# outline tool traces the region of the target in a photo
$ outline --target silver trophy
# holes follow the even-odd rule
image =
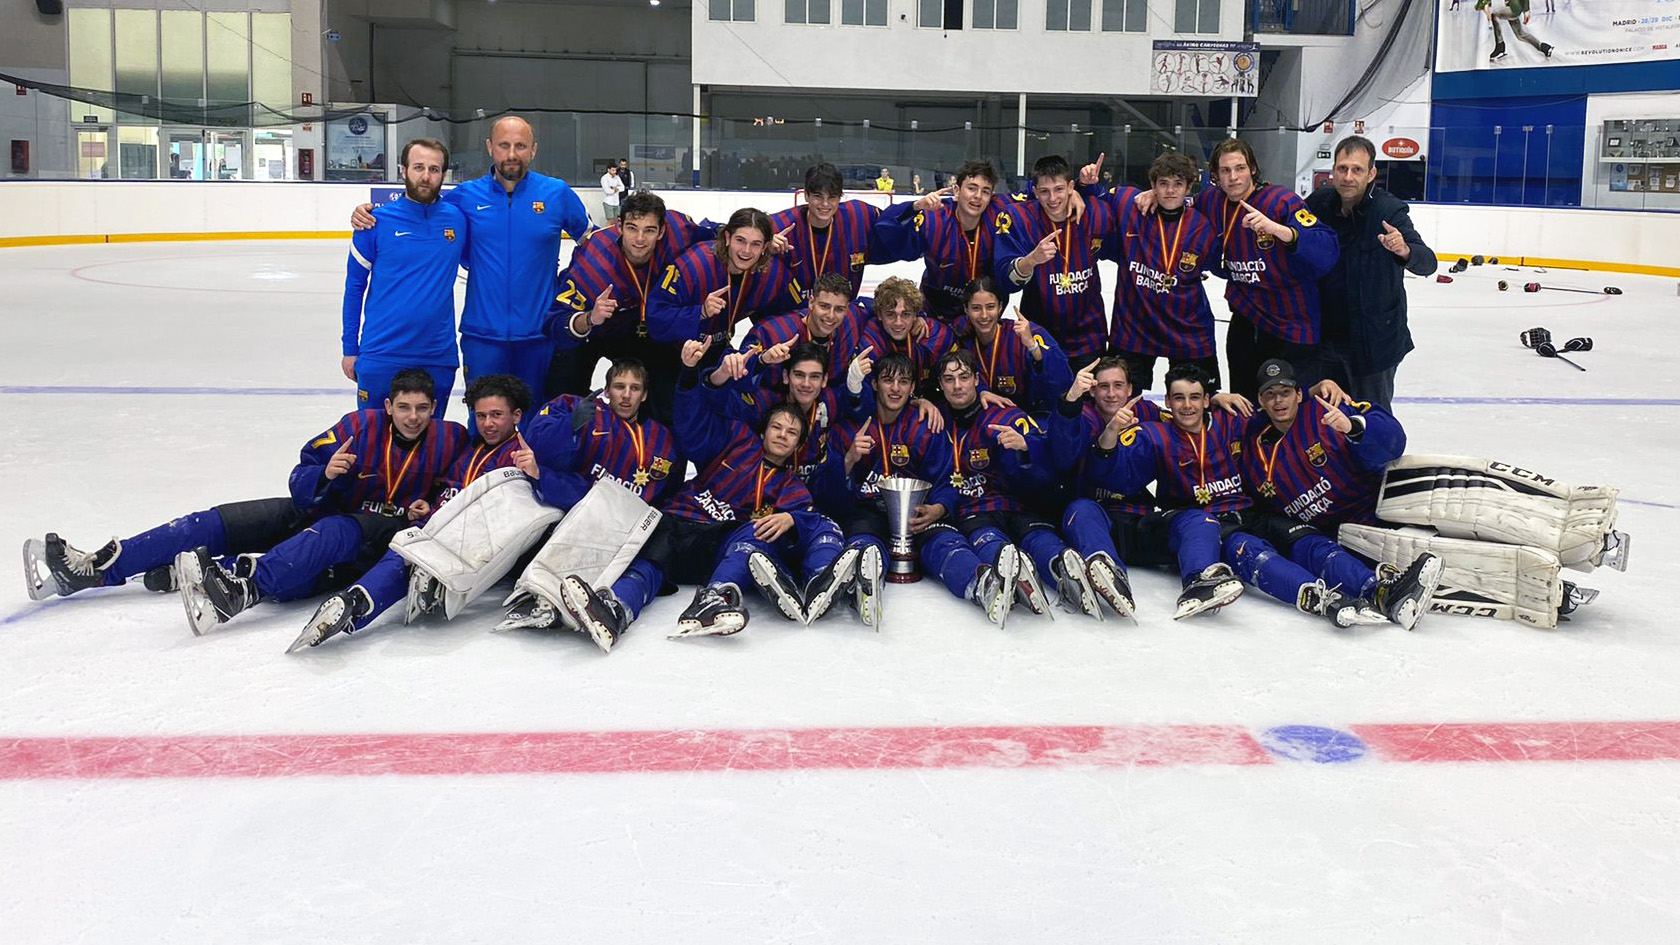
[[[924,503],[932,485],[924,480],[907,477],[890,477],[880,480],[879,489],[888,519],[891,538],[889,556],[890,560],[886,580],[891,583],[912,583],[920,580],[921,576],[917,569],[910,522],[915,509]]]

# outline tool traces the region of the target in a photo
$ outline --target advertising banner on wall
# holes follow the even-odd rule
[[[1571,66],[1658,61],[1680,59],[1680,0],[1441,0],[1436,68],[1442,72],[1546,66]]]
[[[1151,94],[1223,97],[1255,97],[1258,91],[1259,45],[1254,43],[1203,41],[1157,41],[1153,42],[1151,73]]]

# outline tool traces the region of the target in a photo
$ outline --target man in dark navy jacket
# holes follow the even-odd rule
[[[1403,280],[1405,270],[1426,277],[1437,270],[1437,257],[1413,227],[1406,202],[1376,186],[1375,147],[1369,139],[1355,135],[1342,140],[1334,153],[1333,186],[1320,188],[1307,199],[1307,207],[1336,231],[1342,251],[1336,263],[1320,281],[1321,330],[1320,367],[1324,376],[1335,381],[1356,398],[1390,410],[1397,365],[1414,346],[1407,324],[1407,306]]]

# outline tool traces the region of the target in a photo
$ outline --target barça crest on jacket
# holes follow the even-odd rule
[[[1316,442],[1309,447],[1306,453],[1309,463],[1315,467],[1323,467],[1326,463],[1327,458],[1325,450],[1321,442]]]
[[[967,456],[967,464],[971,469],[978,470],[987,468],[989,465],[989,448],[982,447],[969,450]]]
[[[1257,236],[1256,243],[1258,247],[1263,250],[1271,248],[1275,242],[1275,238],[1270,233],[1264,233]]]
[[[1190,252],[1183,252],[1178,262],[1178,268],[1181,272],[1188,273],[1192,272],[1196,269],[1198,261],[1198,255]]]
[[[532,208],[533,212],[540,214],[544,213],[546,210],[545,202],[541,201],[532,201]]]
[[[443,231],[443,235],[446,240],[452,242],[456,239],[456,231],[452,228],[445,228]]]
[[[908,444],[900,443],[895,443],[890,447],[889,454],[889,461],[892,466],[904,466],[908,464],[910,457],[910,453]]]

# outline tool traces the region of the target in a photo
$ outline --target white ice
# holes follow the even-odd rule
[[[254,779],[0,781],[0,942],[609,942],[1670,943],[1680,925],[1680,764],[1673,761],[1407,764],[1370,757],[1340,765],[989,768]],[[1578,576],[1603,596],[1555,632],[1472,618],[1428,617],[1413,634],[1384,627],[1340,633],[1254,593],[1205,621],[1172,623],[1173,576],[1138,572],[1139,622],[1017,616],[1002,632],[932,582],[891,590],[880,634],[843,615],[800,630],[758,605],[749,629],[732,639],[666,641],[686,594],[653,604],[609,657],[578,635],[496,634],[490,597],[452,624],[378,627],[295,657],[283,653],[314,604],[267,605],[200,639],[190,635],[178,599],[127,587],[34,604],[14,576],[0,583],[0,737],[655,730],[961,725],[1300,724],[1680,720],[1680,646],[1669,596],[1680,583],[1669,530],[1680,530],[1680,399],[1674,278],[1480,268],[1445,283],[1408,281],[1417,349],[1400,370],[1398,411],[1415,450],[1491,455],[1568,480],[1609,482],[1623,489],[1622,527],[1635,536],[1631,571]],[[342,242],[107,244],[0,251],[1,432],[0,545],[55,530],[83,548],[219,502],[281,494],[300,444],[354,405],[338,367]],[[1523,349],[1516,334],[1535,325],[1596,340],[1581,372]],[[126,387],[276,388],[340,393],[125,394]],[[1622,286],[1622,297],[1514,290],[1530,280],[1579,287]],[[64,386],[118,388],[96,393],[18,392]]]

